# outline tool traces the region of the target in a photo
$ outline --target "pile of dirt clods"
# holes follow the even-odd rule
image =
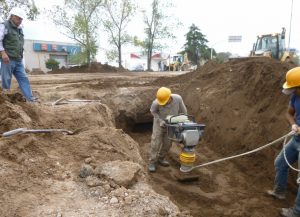
[[[129,70],[122,68],[120,68],[108,65],[109,64],[103,64],[99,62],[93,62],[89,65],[86,64],[82,65],[75,66],[68,68],[63,68],[47,72],[49,73],[47,74],[52,74],[71,73],[80,73],[84,72],[89,73],[99,73],[118,72],[126,72]]]
[[[139,153],[138,146],[136,142],[121,130],[116,129],[111,110],[106,105],[99,103],[92,103],[83,106],[65,105],[54,107],[46,105],[25,103],[18,94],[4,94],[1,90],[0,97],[1,121],[0,132],[2,133],[19,128],[35,129],[66,129],[74,132],[70,133],[57,132],[47,133],[28,133],[23,129],[21,134],[8,137],[1,137],[0,142],[0,216],[7,217],[17,216],[22,217],[45,216],[75,216],[79,217],[88,216],[172,216],[189,216],[180,212],[177,206],[172,203],[168,198],[154,192],[145,179],[144,163]]]

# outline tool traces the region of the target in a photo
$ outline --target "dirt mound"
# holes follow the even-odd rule
[[[123,68],[114,67],[107,64],[103,64],[95,62],[91,64],[91,66],[86,65],[76,66],[72,67],[67,69],[67,68],[58,69],[58,70],[49,71],[48,74],[53,74],[70,73],[81,73],[85,72],[92,73],[100,73],[119,72],[127,72],[129,71]]]
[[[0,133],[18,128],[39,129],[66,129],[74,131],[78,129],[74,135],[67,135],[61,132],[36,134],[26,133],[9,137],[0,137],[0,186],[1,192],[0,201],[1,205],[0,216],[75,216],[79,217],[84,216],[181,216],[179,209],[167,198],[153,191],[145,179],[145,173],[142,167],[144,163],[139,153],[138,144],[120,129],[116,129],[112,112],[106,105],[99,103],[93,103],[82,105],[64,105],[55,107],[41,104],[32,104],[17,100],[11,95],[0,94],[1,123]],[[127,169],[128,173],[115,177],[114,172],[117,168]]]
[[[197,118],[208,125],[207,139],[222,153],[226,154],[237,151],[243,146],[246,148],[252,148],[278,137],[285,133],[288,128],[285,121],[283,120],[289,98],[281,92],[283,83],[285,80],[285,73],[293,66],[282,64],[277,61],[267,58],[234,59],[224,64],[208,63],[202,68],[192,73],[192,79],[188,80],[181,91],[186,101],[190,108],[189,109]]]

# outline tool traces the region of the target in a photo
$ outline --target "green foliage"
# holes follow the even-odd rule
[[[216,53],[216,58],[217,62],[223,63],[227,61],[228,61],[229,58],[232,54],[229,52],[221,52],[217,54]]]
[[[8,17],[10,10],[14,7],[18,7],[22,8],[26,12],[27,16],[28,19],[33,20],[36,18],[39,13],[39,12],[33,0],[29,1],[30,0],[0,0],[0,17],[4,20],[6,20]]]
[[[98,35],[97,32],[99,24],[99,19],[98,15],[100,6],[103,4],[103,0],[65,0],[65,4],[63,7],[57,6],[53,8],[50,12],[50,16],[51,16],[55,24],[61,27],[65,30],[67,36],[72,39],[78,42],[82,47],[83,51],[83,55],[85,55],[85,61],[89,64],[91,63],[92,59],[94,59],[97,53],[98,48],[97,43],[97,39]]]
[[[173,5],[168,1],[164,0],[153,0],[151,4],[151,10],[143,11],[144,15],[145,31],[146,37],[142,43],[137,40],[135,42],[145,49],[147,54],[147,70],[150,70],[152,56],[153,50],[160,50],[163,46],[161,43],[163,39],[174,39],[175,37],[172,32],[172,29],[179,25],[179,23],[173,23],[177,19],[173,16],[172,18],[166,14]]]
[[[127,26],[136,9],[136,5],[134,4],[132,0],[106,0],[104,4],[104,16],[103,21],[104,29],[109,35],[109,43],[116,47],[112,49],[112,52],[107,52],[108,56],[109,54],[108,59],[113,58],[116,53],[117,55],[119,64],[119,67],[122,67],[122,45],[129,43],[132,39],[126,31]],[[115,51],[117,48],[117,53]]]
[[[194,64],[198,64],[201,58],[205,60],[206,60],[210,59],[210,55],[211,53],[210,49],[207,45],[208,40],[207,40],[205,35],[201,33],[200,29],[196,26],[193,23],[192,25],[189,29],[189,31],[186,35],[186,41],[187,41],[184,45],[184,52],[187,52],[189,60]]]
[[[134,46],[140,47],[144,49],[146,49],[146,42],[145,41],[141,41],[140,38],[139,40],[137,36],[134,36],[133,38],[133,42]]]
[[[107,50],[105,53],[107,58],[109,61],[113,61],[117,59],[115,58],[118,58],[118,52],[115,48],[114,51],[112,48],[111,50]]]
[[[59,62],[56,60],[52,58],[50,58],[44,63],[46,64],[46,68],[52,70],[52,71],[58,69],[59,69]]]
[[[86,53],[82,52],[78,53],[71,55],[68,56],[68,60],[69,64],[76,65],[86,65]]]

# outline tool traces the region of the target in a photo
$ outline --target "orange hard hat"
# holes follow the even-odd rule
[[[158,89],[157,94],[157,101],[159,105],[165,105],[169,100],[171,96],[171,91],[170,89],[165,87],[162,87]]]
[[[283,85],[283,88],[286,89],[287,89],[295,87],[300,86],[300,67],[296,67],[294,68],[289,70],[286,74],[286,81]]]

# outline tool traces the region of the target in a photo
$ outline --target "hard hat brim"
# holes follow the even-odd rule
[[[286,89],[293,88],[291,86],[287,84],[287,83],[286,81],[283,85],[283,88]]]
[[[299,85],[290,85],[286,82],[285,82],[282,87],[285,89],[296,88],[294,87],[299,87]]]

